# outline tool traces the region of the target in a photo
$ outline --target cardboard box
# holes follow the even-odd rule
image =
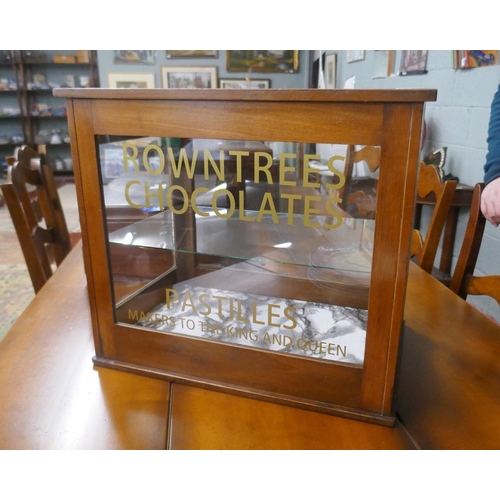
[[[54,63],[75,63],[76,61],[76,57],[71,55],[55,55],[54,58]]]
[[[89,51],[85,50],[77,50],[76,53],[76,57],[77,63],[83,63],[87,64],[90,62],[89,59]]]

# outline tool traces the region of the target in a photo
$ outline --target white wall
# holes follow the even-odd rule
[[[421,75],[393,76],[385,78],[372,78],[374,66],[374,51],[366,51],[364,60],[351,63],[346,63],[346,51],[325,51],[328,53],[337,52],[337,87],[342,88],[347,78],[355,76],[355,88],[434,88],[438,90],[437,101],[426,105],[425,117],[427,132],[423,153],[427,153],[432,148],[447,147],[447,156],[445,171],[459,177],[461,183],[472,185],[483,180],[483,166],[485,161],[487,132],[491,102],[500,82],[500,65],[495,66],[462,70],[452,68],[452,50],[430,50],[428,53],[426,73]],[[476,269],[477,274],[500,274],[500,229],[487,224],[482,246]],[[482,297],[469,297],[468,301],[476,305],[487,313],[500,320],[500,309],[497,303],[491,299]],[[462,211],[460,215],[455,246],[453,266],[461,244],[469,211]],[[400,57],[401,51],[396,51],[395,72],[399,72]]]

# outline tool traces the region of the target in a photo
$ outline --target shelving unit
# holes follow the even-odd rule
[[[54,170],[55,174],[61,176],[73,176],[65,103],[64,99],[53,97],[53,88],[70,88],[99,87],[96,51],[59,51],[0,51],[0,153],[1,173],[6,174],[6,157],[14,154],[15,148],[22,144],[27,144],[35,148],[42,144],[46,145],[47,160]]]

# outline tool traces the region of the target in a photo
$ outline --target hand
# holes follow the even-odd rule
[[[487,184],[483,191],[481,198],[481,210],[485,218],[496,227],[500,224],[500,178],[497,178]]]

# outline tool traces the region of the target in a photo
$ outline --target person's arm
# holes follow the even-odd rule
[[[488,149],[486,157],[486,162],[484,166],[484,182],[486,185],[481,198],[481,209],[486,219],[495,226],[500,225],[500,85],[492,101],[487,140],[488,145]]]
[[[481,210],[485,218],[496,227],[500,224],[500,177],[497,177],[486,185],[481,196]]]

